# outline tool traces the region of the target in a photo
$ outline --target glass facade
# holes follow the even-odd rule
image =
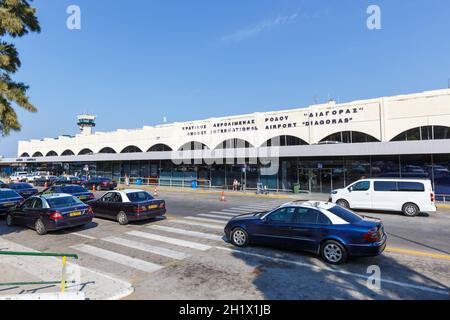
[[[437,194],[450,195],[450,154],[441,154],[437,155],[400,155],[345,157],[296,157],[279,159],[277,174],[266,175],[262,164],[239,165],[235,164],[216,164],[212,165],[202,164],[176,165],[169,160],[159,161],[120,161],[108,162],[32,164],[29,170],[48,171],[56,175],[69,174],[83,176],[99,176],[112,178],[118,180],[126,175],[131,178],[163,179],[164,181],[197,180],[199,185],[210,186],[220,188],[231,189],[234,178],[248,189],[256,189],[259,182],[271,190],[282,191],[292,191],[295,184],[299,184],[302,191],[311,192],[328,193],[333,189],[342,188],[360,179],[373,177],[412,178],[428,178],[432,180]]]

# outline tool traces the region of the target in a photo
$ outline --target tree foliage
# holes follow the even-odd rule
[[[28,86],[23,83],[13,81],[11,75],[17,72],[21,65],[19,55],[14,44],[8,42],[3,38],[7,37],[12,38],[21,37],[31,32],[40,32],[40,28],[38,20],[35,14],[37,10],[30,5],[31,0],[0,0],[0,130],[2,135],[8,135],[12,129],[16,131],[21,129],[14,107],[19,106],[31,112],[36,112],[37,110],[30,102],[27,94]]]

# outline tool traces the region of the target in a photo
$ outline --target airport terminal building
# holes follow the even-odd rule
[[[175,123],[132,130],[119,130],[112,132],[94,132],[95,117],[86,115],[79,117],[80,135],[18,142],[18,158],[0,159],[2,171],[27,167],[28,170],[50,171],[56,175],[61,173],[110,177],[118,180],[124,176],[167,185],[189,185],[192,180],[207,187],[230,188],[235,178],[248,189],[256,188],[261,183],[269,189],[279,191],[292,191],[294,184],[300,184],[300,190],[308,192],[329,192],[333,189],[343,187],[361,178],[378,177],[400,177],[429,178],[433,181],[437,194],[450,194],[450,89],[342,103],[335,102],[288,110],[218,118],[182,123]]]

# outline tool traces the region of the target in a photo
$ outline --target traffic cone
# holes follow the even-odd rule
[[[225,198],[225,194],[222,190],[221,198],[222,199],[219,201],[224,202],[226,201]]]
[[[94,184],[92,187],[92,191],[96,191],[96,188]]]
[[[156,187],[154,189],[153,195],[154,197],[158,197],[158,193]]]

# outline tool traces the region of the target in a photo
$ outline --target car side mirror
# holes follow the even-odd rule
[[[353,187],[349,187],[348,190],[350,192],[354,191],[353,190]]]

